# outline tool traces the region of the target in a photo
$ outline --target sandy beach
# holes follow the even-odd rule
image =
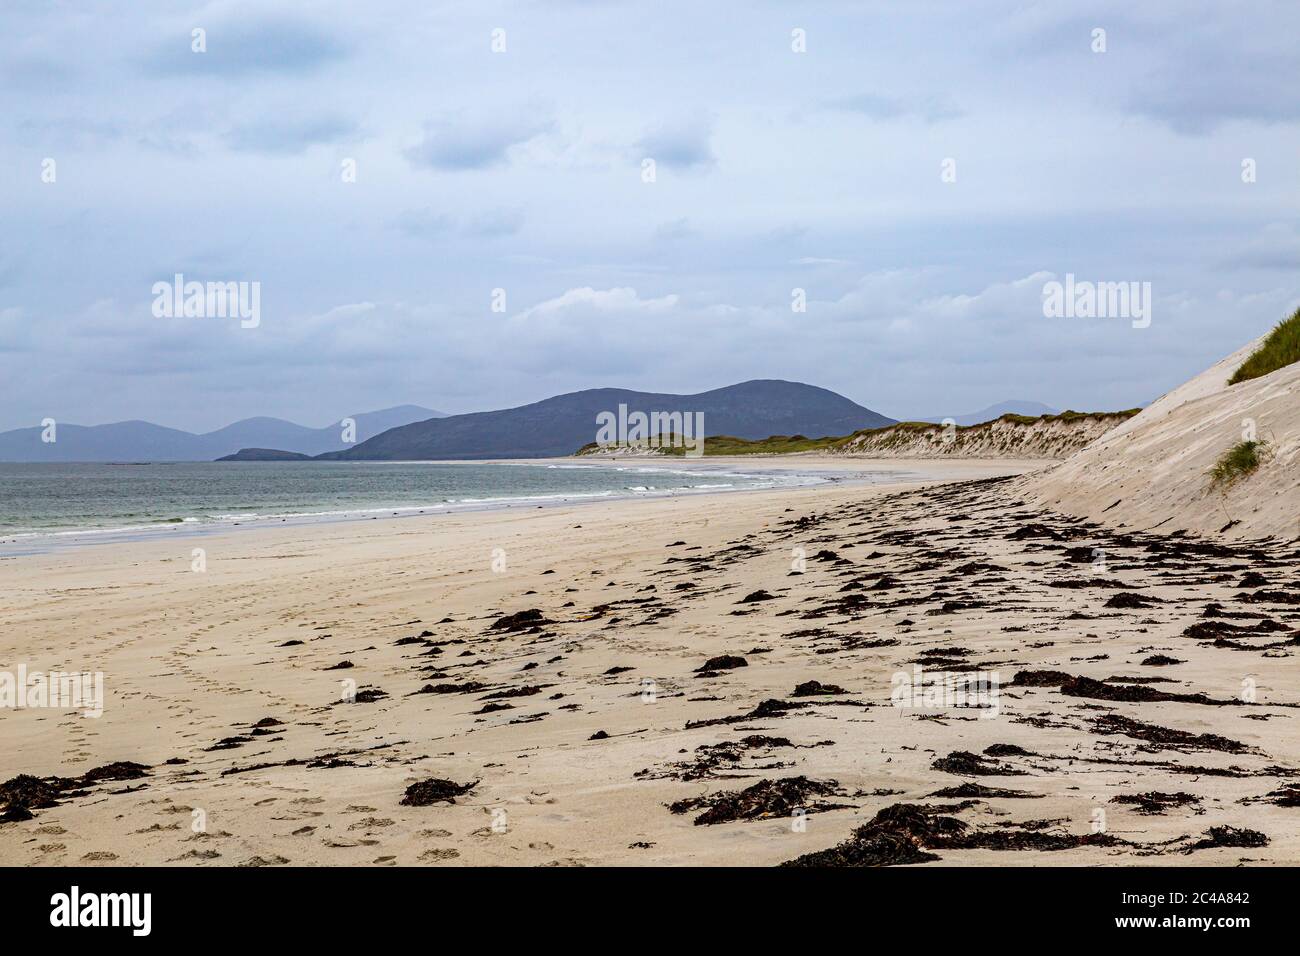
[[[1112,532],[1025,503],[1016,478],[1034,462],[925,462],[944,482],[829,486],[226,531],[65,549],[0,559],[0,670],[103,672],[103,716],[43,707],[0,713],[0,780],[26,774],[68,782],[0,822],[0,861],[6,864],[367,865],[773,865],[832,850],[804,862],[1027,865],[1299,863],[1300,749],[1292,661],[1298,557],[1293,546],[1198,546],[1186,538]],[[993,675],[995,696],[974,706],[897,706],[899,682],[920,674]],[[784,467],[864,468],[864,461],[801,459]]]

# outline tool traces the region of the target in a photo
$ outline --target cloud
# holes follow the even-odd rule
[[[17,125],[29,142],[38,142],[44,145],[55,145],[77,151],[99,148],[122,141],[127,134],[126,126],[120,121],[96,117],[59,116],[23,120]]]
[[[522,226],[524,218],[521,209],[501,209],[477,213],[467,217],[459,217],[435,211],[431,208],[406,210],[396,219],[394,225],[409,237],[434,242],[438,242],[454,236],[472,239],[488,240],[506,237],[516,234]]]
[[[231,150],[275,154],[293,154],[302,152],[314,145],[331,144],[355,138],[359,133],[356,123],[342,117],[325,115],[311,118],[265,120],[233,127],[225,133],[224,140]]]
[[[1205,136],[1227,122],[1271,124],[1292,123],[1300,120],[1300,98],[1295,83],[1280,79],[1300,77],[1300,54],[1294,51],[1227,59],[1223,49],[1199,48],[1194,52],[1154,72],[1136,84],[1128,96],[1127,105],[1131,112],[1154,119],[1185,135]]]
[[[635,288],[624,287],[599,290],[587,287],[569,289],[560,296],[538,303],[526,309],[513,318],[516,323],[523,323],[535,318],[552,318],[575,314],[580,315],[604,314],[643,315],[662,313],[678,306],[679,295],[671,294],[658,298],[642,299]]]
[[[955,6],[822,4],[807,56],[796,56],[763,16],[734,44],[734,10],[668,0],[665,23],[689,14],[692,27],[663,42],[629,4],[605,5],[597,26],[589,3],[512,6],[510,54],[494,57],[473,5],[399,3],[401,16],[296,0],[203,0],[198,4],[64,4],[8,3],[0,43],[0,151],[7,159],[5,213],[23,227],[0,237],[0,312],[0,344],[0,381],[6,382],[0,428],[57,407],[65,418],[160,418],[194,428],[257,413],[306,418],[409,401],[468,410],[516,403],[602,383],[690,391],[756,377],[801,378],[895,414],[981,407],[1014,393],[1067,408],[1132,405],[1186,378],[1288,315],[1300,298],[1300,245],[1295,230],[1265,232],[1294,206],[1300,7],[1279,2],[1252,5],[1249,17],[1220,4],[1100,0],[1086,12],[1000,0]],[[1152,329],[1043,320],[1039,289],[1012,286],[1040,269],[1092,279],[1152,279],[1157,300]],[[178,271],[193,279],[260,279],[264,322],[256,331],[216,322],[160,323],[149,314],[149,285]],[[937,162],[956,157],[961,181],[941,183]],[[491,313],[490,290],[507,288],[512,312]],[[639,181],[644,157],[659,161],[659,186]],[[342,154],[358,158],[358,182],[340,180]],[[190,52],[191,27],[206,27],[208,53]],[[1090,31],[1107,27],[1109,52],[1091,53]],[[791,313],[791,288],[807,289],[809,312]],[[1240,182],[1241,158],[1258,160],[1258,182]],[[40,182],[42,158],[58,160],[58,183]]]
[[[332,323],[338,320],[346,320],[374,312],[377,306],[373,303],[366,301],[335,306],[323,313],[311,317],[308,321],[313,322]]]
[[[831,101],[827,104],[833,109],[856,113],[874,120],[885,121],[907,119],[919,119],[925,123],[931,124],[963,117],[965,112],[947,100],[936,97],[909,98],[884,96],[870,93],[864,93]]]
[[[659,241],[675,241],[694,237],[699,234],[691,225],[686,216],[659,224],[654,231],[654,238]]]
[[[801,266],[839,266],[851,264],[850,260],[826,257],[816,257],[806,256],[791,260],[791,264]]]
[[[230,20],[210,24],[197,24],[195,28],[206,30],[206,52],[194,52],[191,29],[178,29],[167,42],[156,47],[143,63],[147,70],[167,74],[202,74],[230,77],[264,74],[307,74],[342,59],[349,53],[348,45],[332,34],[307,21],[284,18],[268,18],[249,22]]]
[[[429,241],[441,240],[451,234],[455,225],[453,218],[447,214],[439,213],[430,208],[406,210],[395,220],[394,225],[409,237]]]
[[[513,208],[489,211],[475,215],[463,221],[460,227],[461,234],[469,238],[492,239],[516,235],[523,226],[524,216],[522,209]]]
[[[33,323],[27,318],[21,308],[0,306],[0,353],[27,351],[29,347],[31,327]]]
[[[712,132],[712,121],[703,115],[674,120],[660,125],[646,132],[636,144],[637,158],[650,158],[660,165],[684,170],[711,168],[716,162],[710,143]]]
[[[481,170],[506,164],[511,150],[553,130],[555,125],[552,119],[533,116],[514,120],[454,121],[445,119],[427,124],[421,141],[404,152],[408,160],[415,167],[449,171]]]
[[[1278,270],[1291,273],[1300,272],[1300,231],[1288,223],[1271,223],[1264,228],[1259,236],[1240,243],[1221,263],[1222,268],[1241,269]]]

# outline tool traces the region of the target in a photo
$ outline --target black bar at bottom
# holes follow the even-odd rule
[[[973,942],[1004,931],[1051,933],[1056,940],[1199,933],[1226,942],[1259,929],[1279,931],[1294,917],[1294,871],[1289,869],[1157,868],[900,868],[857,870],[661,869],[361,869],[282,867],[259,869],[9,869],[6,873],[6,939],[75,934],[82,943],[99,938],[198,942],[291,940],[296,943],[384,940],[393,934],[466,932],[548,937],[553,943],[588,938],[592,930],[619,925],[626,932],[664,941],[686,931],[724,932],[728,940],[770,931],[784,921],[814,921],[816,932],[831,930],[948,936]],[[117,922],[117,926],[71,924]]]

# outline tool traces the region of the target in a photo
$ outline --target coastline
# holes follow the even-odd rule
[[[203,538],[236,530],[436,516],[472,512],[575,506],[598,501],[624,501],[772,490],[769,483],[757,487],[689,488],[646,490],[611,490],[593,494],[568,492],[302,512],[226,516],[220,520],[175,519],[121,527],[55,528],[0,533],[0,560],[65,549],[164,538],[173,540]],[[892,485],[904,482],[941,480],[956,475],[986,473],[989,468],[1000,473],[1002,469],[1031,470],[1047,462],[1011,460],[963,463],[946,462],[937,466],[907,467],[891,459],[846,459],[841,456],[752,456],[670,459],[657,456],[624,456],[617,459],[589,461],[577,458],[478,460],[408,463],[440,465],[497,465],[571,469],[604,469],[673,474],[699,473],[709,477],[739,477],[780,482],[779,487],[790,488],[833,482]],[[364,468],[369,462],[348,463]],[[753,459],[763,459],[755,468]]]

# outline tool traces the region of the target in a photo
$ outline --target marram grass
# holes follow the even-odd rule
[[[708,436],[704,441],[704,456],[724,456],[754,454],[788,454],[832,450],[863,440],[871,440],[886,448],[907,444],[913,437],[925,433],[942,433],[946,430],[940,423],[901,421],[890,425],[860,430],[846,436],[810,438],[802,435],[778,435],[753,440],[724,435]],[[1126,419],[1137,414],[1141,409],[1135,408],[1113,412],[1079,412],[1068,410],[1058,414],[1049,414],[1033,417],[1007,413],[991,421],[969,426],[956,426],[955,431],[959,437],[979,433],[1001,422],[1025,426],[1040,424],[1049,425],[1057,421],[1069,423],[1092,419]],[[643,442],[646,451],[677,457],[685,456],[687,449],[674,433]],[[583,455],[599,452],[598,443],[590,442],[575,453]]]
[[[1227,384],[1232,385],[1263,376],[1300,360],[1300,308],[1291,317],[1279,323],[1261,345],[1236,371]]]
[[[1241,441],[1223,454],[1209,471],[1210,485],[1211,489],[1221,488],[1225,490],[1240,480],[1252,474],[1259,468],[1264,455],[1267,443],[1263,441]]]

